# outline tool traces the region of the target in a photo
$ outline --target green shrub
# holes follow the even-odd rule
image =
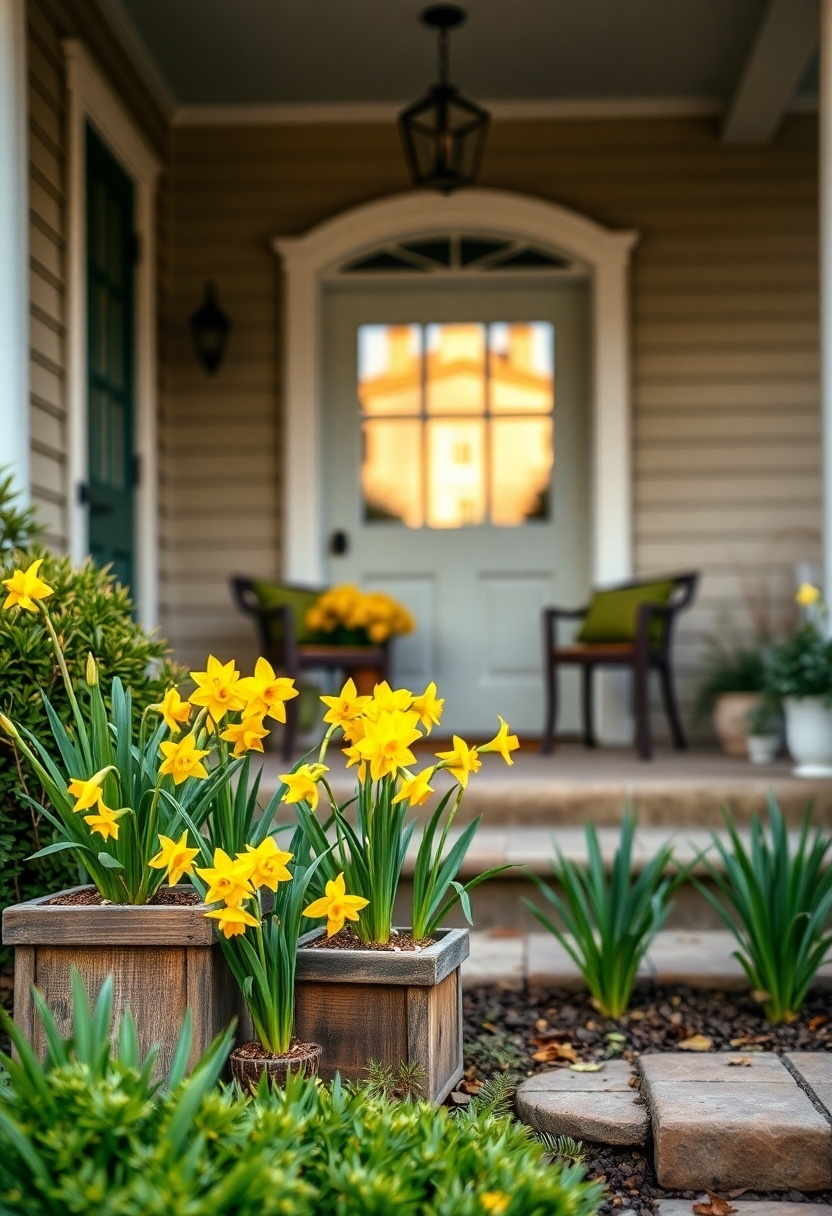
[[[183,674],[167,661],[167,647],[161,639],[148,634],[134,621],[128,592],[112,582],[111,576],[88,563],[77,570],[65,559],[32,544],[26,551],[9,549],[10,541],[29,541],[31,526],[10,500],[8,482],[0,480],[0,580],[9,577],[15,566],[27,567],[35,557],[44,557],[41,575],[56,591],[50,602],[50,613],[63,645],[72,679],[83,678],[89,651],[97,658],[106,692],[114,676],[132,689],[134,711],[138,714]],[[40,801],[40,784],[7,738],[0,734],[0,908],[78,881],[77,863],[60,854],[33,862],[25,860],[35,851],[53,840],[52,828],[17,796],[22,787]],[[68,721],[69,707],[56,659],[42,620],[20,610],[0,611],[0,710],[44,740],[51,734],[39,690],[46,692],[62,720]],[[0,963],[7,964],[12,954],[0,950]]]
[[[723,694],[762,692],[766,684],[766,651],[761,645],[749,646],[736,646],[728,644],[720,638],[713,637],[708,640],[706,653],[700,670],[695,705],[695,715],[700,720],[707,718],[711,713],[718,698]]]
[[[814,624],[810,623],[795,630],[789,638],[773,647],[769,656],[766,671],[765,689],[779,699],[789,698],[822,697],[828,704],[832,698],[832,641],[825,640]]]
[[[106,983],[92,1016],[77,975],[73,980],[75,1026],[71,1043],[61,1041],[47,1010],[44,1015],[50,1052],[43,1066],[13,1028],[19,1062],[2,1058],[9,1075],[0,1092],[0,1212],[30,1216],[66,1216],[94,1212],[98,1216],[241,1216],[280,1214],[287,1216],[386,1216],[392,1210],[413,1216],[590,1216],[600,1204],[601,1187],[583,1180],[580,1168],[545,1164],[546,1147],[500,1109],[499,1095],[459,1114],[417,1100],[393,1104],[365,1089],[291,1078],[286,1091],[261,1088],[255,1099],[244,1099],[234,1087],[219,1091],[214,1084],[231,1041],[216,1042],[188,1079],[183,1078],[190,1037],[186,1029],[164,1082],[157,1090],[150,1078],[154,1060],[140,1061],[132,1020],[126,1014],[112,1048],[109,1043],[112,986]]]
[[[750,850],[746,849],[728,815],[724,813],[730,844],[713,835],[723,865],[724,875],[706,860],[705,864],[722,900],[698,882],[699,890],[712,902],[741,947],[735,953],[771,1022],[790,1022],[796,1019],[810,986],[832,943],[832,933],[825,931],[832,912],[832,868],[827,859],[832,837],[823,838],[819,827],[810,842],[808,808],[795,852],[791,853],[786,825],[775,799],[769,796],[769,840],[757,816],[752,820]]]
[[[558,846],[553,873],[563,892],[563,899],[535,874],[530,875],[563,922],[565,932],[532,902],[524,899],[531,912],[560,942],[577,965],[589,989],[594,1006],[607,1017],[618,1018],[628,1006],[641,961],[669,911],[671,893],[687,874],[687,869],[670,878],[665,873],[672,861],[672,848],[665,847],[658,851],[635,877],[631,857],[636,820],[625,811],[622,822],[620,842],[608,876],[594,824],[584,825],[589,864],[586,869],[565,857]]]

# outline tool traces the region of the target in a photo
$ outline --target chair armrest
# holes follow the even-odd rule
[[[588,611],[588,605],[577,608],[566,608],[555,606],[543,608],[543,615],[544,644],[550,650],[555,648],[557,644],[557,623],[559,619],[574,620],[585,617]]]
[[[680,602],[663,604],[644,603],[639,606],[636,623],[636,650],[640,653],[658,652],[666,656],[669,652],[672,626],[676,615],[690,601],[686,598]],[[651,626],[654,620],[663,621],[662,636],[658,644],[653,643],[651,637]]]

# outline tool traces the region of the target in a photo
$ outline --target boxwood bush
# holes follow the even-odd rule
[[[387,1216],[392,1210],[403,1216],[592,1216],[600,1203],[601,1187],[584,1180],[579,1167],[545,1163],[543,1146],[518,1122],[487,1107],[458,1114],[417,1100],[393,1103],[365,1089],[293,1078],[285,1091],[262,1088],[253,1100],[215,1084],[231,1044],[231,1034],[215,1042],[188,1078],[183,1076],[190,1046],[188,1020],[163,1083],[153,1082],[154,1055],[141,1059],[132,1018],[126,1013],[111,1045],[112,981],[106,981],[92,1013],[77,972],[73,977],[74,1025],[71,1040],[63,1041],[48,1010],[38,1002],[49,1050],[43,1064],[3,1014],[20,1058],[1,1057],[7,1073],[0,1089],[0,1211],[31,1216],[59,1216],[95,1212],[97,1216],[309,1216]]]
[[[178,681],[183,674],[169,662],[166,643],[144,631],[135,621],[128,591],[113,583],[111,574],[88,563],[75,569],[67,557],[55,556],[37,544],[38,530],[32,513],[16,507],[9,478],[0,478],[0,579],[8,578],[15,566],[26,567],[37,557],[44,558],[40,574],[56,592],[46,603],[62,643],[71,675],[82,677],[90,650],[98,660],[105,689],[115,675],[132,688],[136,713],[159,698],[172,681]],[[18,797],[22,788],[39,800],[42,792],[36,779],[27,770],[11,741],[0,733],[0,908],[78,881],[78,865],[63,852],[35,862],[25,860],[37,849],[51,841],[52,828]],[[33,732],[46,744],[52,738],[39,690],[46,691],[62,718],[68,710],[66,696],[50,641],[40,618],[18,610],[0,611],[0,709]],[[11,951],[0,951],[0,966],[10,965]]]

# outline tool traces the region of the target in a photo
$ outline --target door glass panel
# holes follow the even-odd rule
[[[435,528],[454,528],[484,523],[486,504],[484,467],[485,424],[482,420],[455,419],[451,420],[432,420],[427,423],[428,507],[428,525]]]
[[[411,415],[420,413],[422,388],[421,327],[414,325],[364,325],[359,328],[358,341],[358,395],[363,413],[369,415]]]
[[[423,502],[422,439],[421,421],[417,420],[372,419],[365,422],[362,431],[363,449],[362,472],[361,476],[365,518],[366,522],[399,521],[412,528],[420,528],[424,522]]]
[[[529,520],[549,518],[549,487],[553,462],[552,419],[548,418],[495,418],[491,424],[490,473],[491,487],[491,522],[499,526],[516,526]]]
[[[551,414],[553,408],[554,386],[553,348],[553,326],[547,322],[526,323],[494,323],[489,328],[489,376],[491,395],[490,408],[493,413]]]
[[[486,387],[485,382],[485,326],[480,324],[428,324],[426,328],[426,410],[428,414],[483,414],[485,410]]]

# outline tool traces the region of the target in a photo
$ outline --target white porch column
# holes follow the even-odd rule
[[[27,106],[25,0],[0,0],[0,466],[11,466],[21,492],[29,499],[29,387],[28,248]]]

